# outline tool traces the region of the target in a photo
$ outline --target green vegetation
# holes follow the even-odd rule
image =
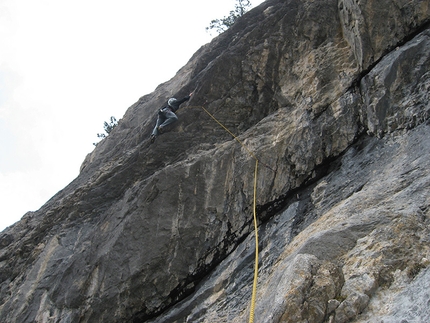
[[[233,25],[239,17],[243,16],[247,11],[251,5],[251,2],[248,0],[236,0],[235,9],[231,11],[229,15],[223,18],[219,19],[212,20],[210,24],[206,29],[207,31],[214,30],[219,34],[225,31]]]
[[[110,123],[109,123],[105,121],[104,124],[104,129],[105,133],[97,133],[97,137],[101,139],[102,139],[109,135],[112,130],[116,127],[118,123],[115,117],[113,116],[111,116],[110,121]],[[97,146],[98,143],[93,143],[94,146]]]

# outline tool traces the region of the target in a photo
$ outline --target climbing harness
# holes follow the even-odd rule
[[[250,309],[249,323],[253,323],[254,321],[255,304],[257,287],[258,273],[259,252],[258,247],[258,231],[256,209],[256,205],[257,183],[258,165],[259,161],[255,154],[246,147],[235,135],[220,122],[208,111],[202,106],[200,106],[208,115],[234,138],[255,160],[254,184],[253,211],[254,224],[255,236],[255,255],[254,276],[252,293]],[[262,164],[265,166],[271,169],[268,165]]]

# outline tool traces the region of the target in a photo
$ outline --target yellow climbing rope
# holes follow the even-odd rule
[[[254,153],[247,148],[234,134],[220,122],[208,111],[202,106],[200,107],[216,122],[234,138],[252,157],[256,160],[258,160]]]
[[[258,255],[259,255],[258,244],[259,244],[258,239],[258,231],[256,211],[256,204],[257,182],[257,175],[258,163],[258,159],[254,159],[256,160],[254,178],[254,191],[253,214],[254,219],[255,237],[255,256],[254,275],[253,288],[252,292],[251,305],[249,321],[249,323],[253,323],[254,322],[254,318],[255,304],[257,287],[258,269],[258,264],[259,260]]]
[[[248,149],[235,135],[220,122],[208,111],[202,106],[200,107],[217,123],[225,130],[231,135],[232,135],[235,140],[240,143],[243,148],[255,159],[256,163],[255,162],[254,183],[253,211],[255,235],[255,255],[254,276],[252,293],[250,310],[249,323],[254,323],[254,317],[257,287],[258,273],[259,252],[258,247],[258,231],[256,211],[256,203],[257,185],[258,163],[258,159],[253,152]]]

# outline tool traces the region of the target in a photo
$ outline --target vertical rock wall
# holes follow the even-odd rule
[[[257,200],[262,241],[261,274],[256,312],[259,322],[345,322],[375,313],[375,302],[393,297],[428,265],[428,192],[429,46],[430,1],[333,1],[291,1],[269,0],[246,15],[228,31],[200,49],[174,77],[130,107],[118,126],[84,161],[80,176],[36,212],[25,215],[21,221],[0,234],[0,321],[12,322],[242,322],[247,318],[253,255],[252,212],[254,162],[245,149],[203,112],[203,105],[239,137],[242,142],[260,159]],[[193,90],[195,94],[189,104],[178,112],[180,121],[150,145],[148,139],[157,108],[171,95],[182,96]]]

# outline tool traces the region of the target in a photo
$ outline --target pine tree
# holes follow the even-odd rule
[[[235,9],[231,11],[229,15],[224,17],[224,18],[212,20],[208,28],[207,26],[206,29],[208,31],[213,30],[213,29],[219,34],[225,31],[233,25],[239,17],[243,16],[247,11],[247,9],[251,6],[251,2],[248,0],[236,0]]]

